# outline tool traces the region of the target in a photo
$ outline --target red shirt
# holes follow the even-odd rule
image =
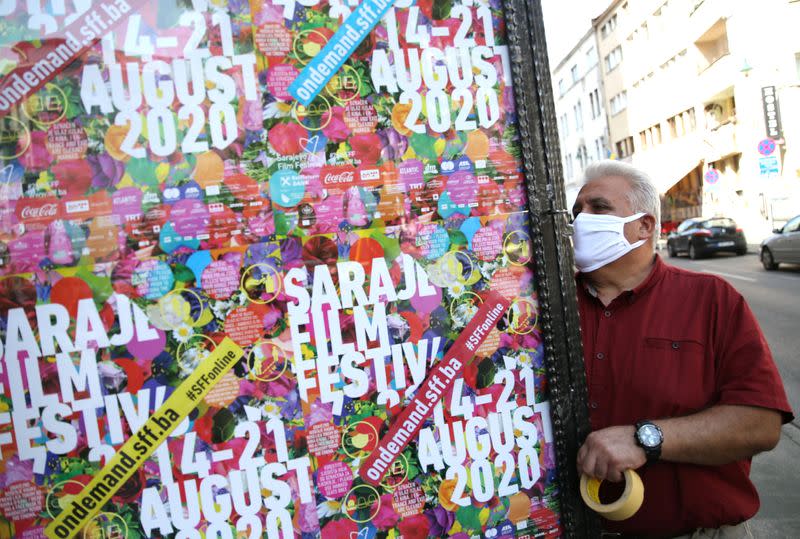
[[[729,284],[716,276],[691,272],[667,265],[656,255],[653,271],[635,290],[624,292],[606,307],[592,294],[578,274],[578,295],[588,388],[590,420],[593,430],[619,425],[632,425],[641,420],[686,416],[717,404],[750,405],[782,411],[785,421],[791,420],[792,416],[780,377],[760,328],[742,296]],[[606,529],[618,532],[680,534],[702,527],[711,528],[738,523],[752,517],[760,507],[758,495],[749,477],[750,463],[748,459],[721,466],[701,466],[661,461],[639,469],[645,488],[644,504],[638,513],[628,520],[619,523],[603,522]]]

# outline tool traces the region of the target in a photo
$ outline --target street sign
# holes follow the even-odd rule
[[[717,170],[712,168],[708,170],[705,174],[705,179],[706,183],[712,185],[716,184],[719,180],[720,176]]]
[[[766,86],[762,88],[762,104],[766,128],[766,137],[779,140],[782,136],[781,120],[775,86]]]
[[[769,156],[773,154],[776,148],[776,143],[774,139],[767,138],[760,141],[758,145],[758,151],[761,155],[765,156]]]
[[[777,156],[771,156],[767,157],[761,157],[759,160],[760,175],[763,177],[769,177],[776,176],[780,174],[780,165]]]

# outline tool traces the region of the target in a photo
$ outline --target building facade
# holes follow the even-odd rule
[[[609,157],[608,131],[597,49],[594,31],[590,28],[578,43],[558,64],[552,72],[556,110],[557,114],[568,207],[572,205],[579,189],[583,171],[591,162]]]
[[[774,228],[800,212],[800,38],[791,21],[800,21],[800,3],[787,0],[765,0],[761,2],[731,2],[727,0],[616,0],[593,21],[605,89],[610,139],[617,158],[628,160],[652,174],[662,194],[663,220],[669,224],[689,217],[723,215],[735,219],[753,243],[758,242]]]
[[[722,215],[734,218],[754,244],[800,211],[800,34],[793,28],[800,19],[800,2],[785,0],[754,2],[719,0],[615,0],[593,22],[608,118],[609,140],[614,157],[632,162],[652,174],[662,194],[662,218],[668,226],[689,217]]]

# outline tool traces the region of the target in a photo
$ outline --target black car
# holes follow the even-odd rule
[[[737,227],[736,223],[731,219],[723,217],[715,217],[710,219],[694,218],[683,221],[674,232],[670,233],[667,240],[667,249],[670,257],[674,257],[682,253],[687,253],[690,258],[694,259],[718,252],[732,252],[743,256],[747,251],[747,243],[742,229]]]

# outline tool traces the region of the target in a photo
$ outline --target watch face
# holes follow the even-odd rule
[[[641,427],[638,431],[639,439],[644,446],[652,448],[658,446],[662,440],[662,436],[658,429],[654,425],[646,424]]]

